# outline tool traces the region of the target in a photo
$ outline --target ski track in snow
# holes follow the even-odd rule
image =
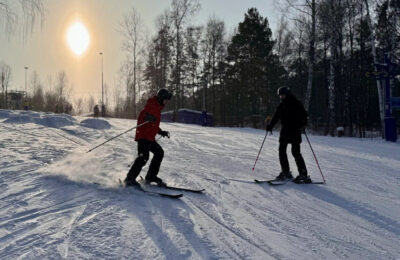
[[[150,196],[134,190],[119,188],[118,179],[123,179],[136,155],[136,145],[131,132],[89,153],[89,149],[135,125],[135,120],[109,119],[90,120],[86,118],[32,112],[0,110],[0,189],[0,259],[266,259],[399,259],[400,253],[400,145],[374,140],[309,136],[327,180],[327,185],[297,185],[292,183],[282,186],[272,187],[267,184],[254,184],[253,179],[271,179],[280,172],[277,148],[279,133],[268,136],[255,171],[250,171],[266,131],[244,128],[207,128],[191,125],[163,123],[160,127],[171,132],[171,139],[160,139],[165,155],[160,174],[170,185],[192,188],[206,188],[204,194],[184,192],[184,197],[179,200]],[[311,178],[320,181],[321,177],[307,142],[303,142],[302,149]],[[291,169],[296,175],[295,164],[288,148]],[[148,168],[147,164],[141,173],[144,177]],[[165,190],[173,195],[178,191]]]

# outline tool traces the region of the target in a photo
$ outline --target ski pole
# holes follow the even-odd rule
[[[130,131],[134,129],[142,126],[150,122],[151,121],[145,121],[145,122],[132,128],[131,128],[120,134],[111,138],[104,142],[91,149],[86,153],[88,153],[99,147],[112,140]]]
[[[131,161],[133,162],[129,164],[128,167],[129,168],[131,168],[135,161]]]
[[[267,131],[263,141],[258,154],[253,167],[252,170],[253,173],[257,162],[262,149],[265,141],[268,134],[268,133]]]
[[[326,181],[323,174],[318,161],[313,149],[310,142],[306,132],[304,129],[304,133],[308,142],[312,152],[315,159],[320,172],[323,179],[323,182],[325,185]]]

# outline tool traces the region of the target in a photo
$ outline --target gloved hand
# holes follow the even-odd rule
[[[266,129],[267,132],[272,132],[273,127],[269,124],[267,124]]]
[[[145,121],[152,122],[156,122],[156,117],[153,115],[147,113],[144,118]]]
[[[162,131],[162,129],[159,133],[162,137],[166,137],[170,138],[170,133],[167,131]]]

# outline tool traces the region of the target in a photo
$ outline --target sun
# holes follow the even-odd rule
[[[78,21],[74,23],[68,28],[67,35],[67,41],[68,45],[73,52],[77,55],[79,56],[83,54],[87,49],[89,45],[90,41],[90,37],[88,31],[84,25],[80,22]]]

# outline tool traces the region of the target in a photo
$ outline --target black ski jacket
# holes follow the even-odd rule
[[[273,117],[270,123],[270,127],[273,128],[276,123],[280,120],[282,125],[280,135],[279,142],[294,143],[301,143],[301,131],[303,127],[307,125],[307,121],[308,115],[302,104],[294,95],[288,94],[286,98],[279,104]]]

